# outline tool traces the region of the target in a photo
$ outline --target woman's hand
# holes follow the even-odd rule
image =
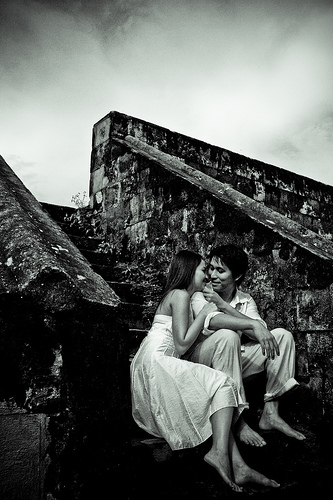
[[[217,309],[223,310],[225,305],[227,307],[227,303],[222,299],[218,293],[213,290],[213,289],[206,286],[203,290],[202,292],[207,302],[213,303],[219,308]]]
[[[209,314],[213,312],[216,312],[216,307],[214,303],[208,302],[210,303],[205,304],[201,310],[199,314],[203,313],[202,314],[206,317]]]

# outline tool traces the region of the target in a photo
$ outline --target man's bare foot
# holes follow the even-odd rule
[[[277,430],[283,433],[288,436],[296,439],[301,441],[307,438],[305,436],[291,427],[276,413],[269,413],[264,410],[260,419],[259,424],[259,428],[262,430]]]
[[[234,464],[235,483],[240,486],[251,483],[254,483],[258,485],[272,488],[276,488],[280,486],[276,481],[268,478],[262,474],[251,468],[244,463],[238,466]]]
[[[266,443],[264,439],[255,431],[251,428],[249,426],[243,419],[241,419],[237,427],[236,433],[240,441],[248,445],[254,446],[257,447],[262,447],[266,445]]]
[[[238,492],[242,492],[243,488],[235,483],[231,478],[231,473],[229,459],[228,455],[219,454],[212,449],[204,456],[205,462],[214,467],[221,477],[226,484],[226,485],[230,487],[232,491]]]

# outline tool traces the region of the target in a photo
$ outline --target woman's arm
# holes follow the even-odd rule
[[[252,298],[249,303],[246,312],[249,316],[241,313],[227,303],[214,291],[209,291],[208,293],[204,293],[205,297],[213,301],[217,306],[221,312],[221,314],[217,314],[210,320],[209,329],[216,330],[225,328],[236,331],[240,331],[245,334],[251,339],[260,343],[262,349],[263,355],[266,355],[268,359],[274,359],[276,355],[279,355],[279,348],[275,338],[267,328],[266,324],[261,318],[258,312],[255,302]]]
[[[267,326],[263,319],[261,317],[259,313],[255,302],[251,296],[249,300],[246,305],[246,314],[241,313],[227,302],[222,299],[218,293],[212,290],[207,290],[205,289],[203,294],[205,298],[208,302],[212,302],[216,304],[217,308],[222,312],[229,315],[240,318],[250,318],[259,321],[263,326]]]
[[[185,353],[197,338],[203,326],[205,318],[209,312],[216,310],[214,304],[207,303],[201,310],[193,322],[190,324],[190,296],[185,290],[175,290],[171,298],[170,303],[172,314],[172,332],[175,345],[177,351],[181,356]]]
[[[207,325],[208,330],[229,329],[246,333],[246,330],[252,332],[253,324],[253,319],[260,319],[258,312],[256,317],[244,315],[238,311],[227,302],[222,299],[219,294],[218,294],[212,290],[208,290],[204,289],[204,292],[198,292],[193,295],[191,299],[191,305],[195,318],[201,310],[208,302],[216,304],[216,311],[219,311],[223,314],[216,314],[211,316],[208,327]]]

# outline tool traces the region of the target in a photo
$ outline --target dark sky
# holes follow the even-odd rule
[[[0,6],[1,45],[0,50],[0,153],[27,186],[40,201],[70,205],[72,195],[88,191],[92,125],[112,110],[117,110],[228,149],[333,185],[332,159],[333,155],[333,4],[327,1],[220,0],[117,0],[74,1],[70,0],[2,0]]]

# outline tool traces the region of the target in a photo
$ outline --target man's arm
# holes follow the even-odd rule
[[[215,292],[210,290],[206,293],[206,289],[203,294],[194,294],[197,296],[194,314],[198,311],[201,306],[208,300],[215,303],[218,308],[221,312],[220,314],[211,314],[208,329],[215,331],[221,329],[228,329],[241,332],[245,334],[250,338],[260,343],[262,349],[263,355],[266,355],[268,359],[274,359],[275,355],[279,355],[279,348],[275,338],[267,328],[266,324],[261,318],[258,312],[255,302],[251,297],[246,312],[251,314],[252,317],[241,313],[224,300]]]
[[[191,300],[191,308],[193,312],[194,318],[196,318],[199,313],[206,303],[210,302],[215,302],[213,301],[206,300],[206,299],[202,292],[196,292],[192,295]],[[216,305],[216,311],[218,311],[218,307]]]
[[[261,317],[259,313],[255,302],[253,298],[249,296],[250,298],[248,302],[246,302],[246,314],[239,311],[221,298],[220,295],[212,290],[204,289],[202,294],[207,301],[215,303],[219,311],[223,312],[232,316],[240,318],[249,318],[254,319],[260,322],[263,326],[267,327],[266,323]]]
[[[236,331],[240,331],[253,340],[257,341],[261,346],[263,355],[266,355],[268,359],[274,359],[276,355],[279,355],[279,347],[274,336],[272,335],[270,331],[257,320],[252,319],[245,316],[242,318],[223,313],[219,313],[212,317],[209,324],[209,329],[213,330],[226,329],[230,329]]]
[[[208,329],[214,330],[226,328],[227,329],[240,330],[246,334],[246,330],[252,331],[253,325],[253,319],[261,320],[259,313],[255,318],[242,314],[229,304],[222,299],[216,292],[212,291],[209,293],[196,292],[191,299],[191,305],[193,312],[195,318],[198,315],[203,306],[209,302],[215,303],[216,307],[216,312],[220,312],[224,314],[211,314],[208,316],[209,320]]]
[[[208,316],[209,322],[207,325],[207,329],[215,331],[219,329],[230,329],[236,331],[240,331],[243,333],[249,332],[251,335],[254,325],[253,320],[257,319],[262,321],[257,311],[256,317],[252,317],[242,314],[229,304],[222,299],[216,292],[212,291],[209,294],[198,292],[193,295],[191,299],[191,307],[195,318],[198,315],[203,306],[209,302],[212,302],[216,304],[216,312],[219,312],[223,314],[219,314],[213,313]]]

